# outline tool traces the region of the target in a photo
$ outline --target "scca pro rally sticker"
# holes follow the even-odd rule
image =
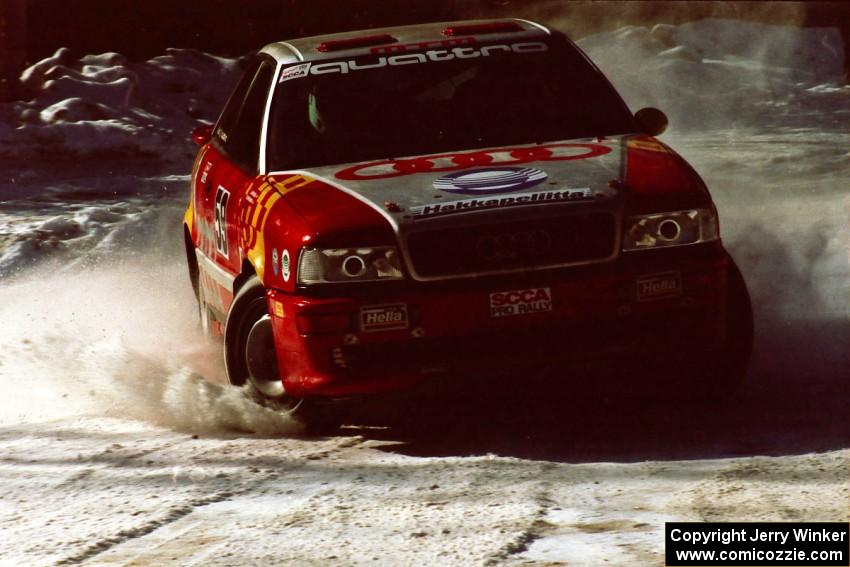
[[[552,311],[551,289],[546,287],[493,293],[489,295],[490,311],[491,317],[513,316]]]
[[[435,189],[441,190],[449,193],[465,195],[487,195],[511,192],[526,189],[544,182],[548,177],[546,173],[535,168],[508,166],[503,166],[451,173],[434,181],[433,185]]]
[[[406,304],[389,304],[385,305],[363,306],[360,310],[360,324],[361,330],[365,332],[380,331],[404,329],[408,328],[408,316]]]
[[[281,83],[289,80],[306,76],[309,74],[311,63],[308,62],[292,66],[284,69],[281,73],[279,83]]]

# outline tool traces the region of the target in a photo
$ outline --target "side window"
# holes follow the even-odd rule
[[[231,94],[217,123],[214,133],[214,138],[222,147],[226,146],[230,138],[233,128],[237,122],[246,94],[258,70],[261,61],[258,57],[250,63],[233,92]]]
[[[266,104],[274,75],[276,65],[269,61],[263,61],[256,74],[249,88],[235,125],[229,134],[230,138],[226,144],[226,151],[234,161],[249,172],[257,172],[260,140]]]

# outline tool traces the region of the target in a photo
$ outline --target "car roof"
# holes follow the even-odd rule
[[[269,55],[282,64],[310,61],[316,61],[372,54],[374,48],[382,46],[400,46],[408,44],[423,44],[433,42],[442,42],[446,47],[460,46],[464,40],[471,38],[485,40],[489,43],[493,42],[538,39],[553,34],[550,29],[540,24],[522,19],[490,19],[488,20],[465,20],[370,29],[308,37],[272,43],[264,47],[260,52]],[[374,42],[359,46],[350,46],[337,44],[336,48],[325,51],[318,50],[322,44],[351,40],[366,40],[383,35],[392,36],[396,41],[381,41],[377,37]],[[457,35],[446,34],[446,29],[461,27]],[[503,30],[499,26],[515,28]]]

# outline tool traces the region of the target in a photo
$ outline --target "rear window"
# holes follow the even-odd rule
[[[300,168],[507,145],[627,133],[634,130],[632,115],[608,82],[575,48],[561,39],[546,41],[527,41],[490,45],[475,45],[411,53],[378,55],[294,65],[284,69],[274,97],[268,133],[268,164],[271,169]]]

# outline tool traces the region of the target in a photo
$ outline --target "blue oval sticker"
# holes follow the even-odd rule
[[[450,193],[468,195],[485,195],[514,192],[540,184],[548,178],[547,174],[539,169],[522,167],[503,166],[499,167],[486,168],[456,172],[442,177],[433,182],[434,188]]]

